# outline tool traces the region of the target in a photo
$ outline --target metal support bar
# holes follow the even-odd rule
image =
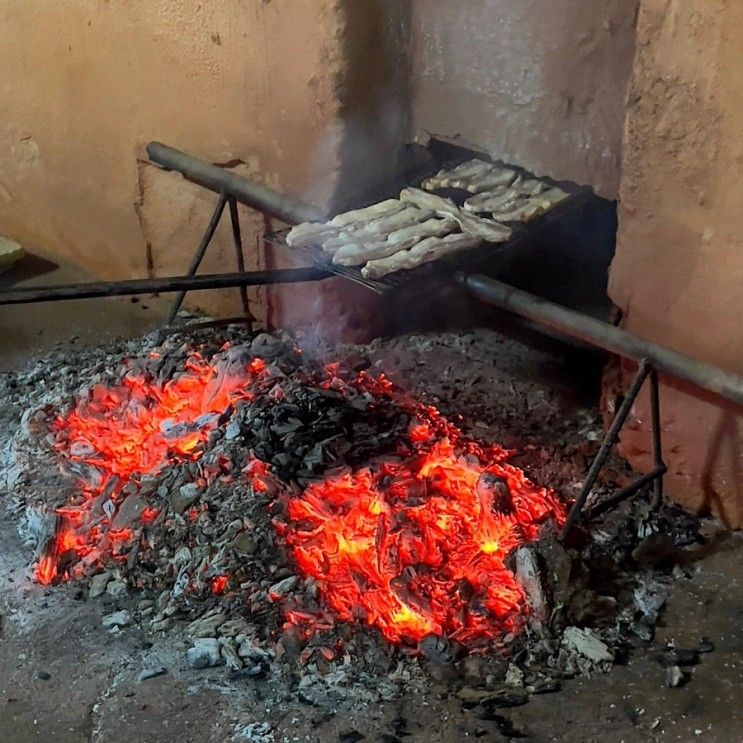
[[[667,472],[667,468],[664,464],[662,467],[656,468],[650,472],[635,479],[611,497],[602,501],[592,508],[582,514],[584,519],[590,520],[604,513],[632,496],[644,487],[651,483],[655,484],[662,480],[663,476]]]
[[[589,520],[607,511],[629,498],[649,484],[653,483],[653,493],[652,508],[657,509],[661,504],[663,492],[663,478],[667,471],[667,467],[662,458],[662,436],[660,416],[660,398],[658,372],[652,367],[649,372],[651,407],[652,445],[654,465],[650,472],[635,479],[615,494],[582,514],[581,517]]]
[[[302,267],[276,270],[157,278],[153,279],[139,279],[111,282],[88,282],[66,285],[55,285],[44,287],[29,287],[0,292],[0,306],[9,305],[82,299],[189,291],[292,283],[313,282],[332,277],[331,273],[324,269],[316,267]]]
[[[585,342],[593,346],[639,362],[645,359],[658,370],[690,382],[698,387],[720,395],[743,406],[743,377],[724,371],[638,337],[619,328],[535,296],[484,275],[457,272],[454,279],[473,296],[485,302],[522,316],[550,329]]]
[[[233,240],[236,252],[237,267],[239,272],[245,272],[245,265],[239,215],[235,198],[231,195],[228,200],[229,205]],[[244,286],[239,288],[239,293],[248,331],[252,332],[253,323],[255,319],[251,312],[247,288]]]
[[[667,470],[662,454],[662,440],[660,410],[660,396],[658,372],[653,368],[650,373],[651,424],[652,426],[652,446],[654,465],[655,471],[661,471],[659,476],[654,479],[653,484],[653,505],[656,509],[660,506],[663,494],[663,476]]]
[[[231,325],[236,325],[240,324],[245,325],[249,322],[249,319],[243,315],[237,316],[214,319],[207,319],[196,321],[190,321],[167,326],[162,326],[159,330],[160,335],[163,337],[169,334],[180,333],[186,331],[197,331],[205,329],[225,327]]]
[[[220,194],[219,200],[211,217],[208,226],[196,251],[194,254],[188,269],[187,276],[194,276],[204,258],[207,249],[212,240],[222,216],[228,197],[224,194]],[[179,292],[172,305],[165,324],[169,326],[173,323],[184,300],[187,292],[185,290]]]
[[[306,221],[323,221],[329,216],[321,210],[290,196],[279,193],[262,185],[254,183],[225,169],[158,142],[151,142],[146,149],[151,161],[167,169],[179,172],[189,180],[210,190],[233,197],[241,203],[263,213],[276,217],[289,224],[296,224]]]
[[[647,360],[643,360],[637,373],[619,408],[589,469],[583,487],[570,512],[560,538],[564,540],[581,517],[584,505],[612,448],[618,437],[620,431],[625,422],[644,383],[651,372],[651,368]]]
[[[601,447],[589,470],[586,481],[576,502],[571,510],[561,535],[564,540],[582,515],[582,511],[600,470],[624,423],[645,379],[650,377],[650,397],[652,428],[652,447],[654,467],[650,473],[636,480],[614,496],[591,510],[592,515],[629,497],[651,482],[653,483],[653,505],[657,508],[661,504],[663,489],[663,477],[667,470],[662,454],[659,383],[658,370],[691,383],[699,388],[715,393],[739,405],[743,405],[743,377],[724,371],[638,337],[619,328],[558,305],[481,274],[471,274],[459,271],[455,275],[455,280],[473,296],[483,301],[531,320],[540,325],[609,352],[640,362],[641,367],[614,419]]]

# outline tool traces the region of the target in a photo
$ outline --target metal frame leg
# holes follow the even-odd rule
[[[236,252],[237,266],[239,272],[245,272],[245,265],[239,215],[236,199],[232,195],[228,199],[230,214],[233,239]],[[252,333],[253,329],[253,323],[256,319],[251,312],[247,287],[239,287],[239,292],[248,332]]]
[[[625,500],[633,496],[643,487],[651,483],[655,484],[660,481],[665,473],[667,468],[663,465],[662,467],[655,468],[648,473],[635,479],[612,496],[602,501],[588,511],[583,513],[583,517],[587,520],[592,519],[610,510]],[[652,507],[656,507],[655,500]]]
[[[662,436],[660,416],[660,397],[658,371],[644,363],[633,382],[625,401],[630,407],[636,398],[645,379],[650,378],[650,400],[651,408],[653,468],[650,472],[635,479],[612,496],[604,500],[584,513],[582,508],[596,478],[588,479],[570,514],[562,535],[564,539],[574,524],[582,518],[590,519],[608,511],[633,495],[648,484],[653,483],[653,494],[652,507],[657,508],[661,505],[663,490],[663,477],[668,470],[662,458]],[[618,421],[620,414],[624,412],[624,403],[614,420],[620,424],[615,428],[614,423],[605,440],[611,447],[626,417]],[[599,469],[605,460],[603,445],[593,464],[599,463]],[[589,475],[595,470],[592,465]],[[611,439],[613,431],[615,435]]]
[[[645,381],[652,372],[652,368],[647,360],[643,360],[637,373],[622,403],[616,413],[609,430],[606,434],[599,450],[595,457],[587,474],[586,480],[577,499],[570,512],[560,538],[564,540],[581,517],[583,508],[588,498],[602,468],[630,412]]]
[[[220,221],[229,197],[222,193],[212,215],[207,228],[202,238],[201,242],[193,256],[188,271],[187,276],[194,276],[200,265],[215,233]],[[187,293],[186,291],[181,291],[177,295],[172,305],[166,322],[166,326],[171,326],[179,311]]]
[[[651,416],[652,425],[654,470],[659,473],[653,483],[653,507],[658,508],[661,504],[663,496],[663,475],[667,472],[667,467],[663,461],[662,448],[661,418],[660,415],[660,395],[658,371],[653,367],[650,376]]]

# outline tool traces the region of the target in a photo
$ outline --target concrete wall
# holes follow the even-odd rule
[[[183,274],[217,197],[142,161],[146,142],[157,139],[322,206],[351,199],[392,174],[407,129],[407,64],[398,64],[408,40],[409,4],[370,0],[360,3],[349,0],[207,0],[198,4],[172,0],[69,0],[63,3],[41,0],[0,0],[0,27],[3,39],[0,69],[0,232],[107,278]],[[315,321],[305,310],[319,288],[314,286],[303,292],[297,287],[275,302],[274,320]],[[236,264],[227,226],[222,226],[204,262],[202,272],[232,270]],[[261,216],[242,208],[247,268],[263,266],[263,252],[255,249],[265,227]],[[190,303],[221,315],[240,309],[234,292],[190,294]],[[321,293],[337,305],[339,288],[326,282]],[[265,305],[265,294],[256,291],[253,298]]]
[[[336,189],[339,172],[339,82],[342,78],[343,10],[338,0],[294,0],[290,3],[265,0],[206,0],[197,4],[173,0],[66,0],[0,0],[2,59],[0,67],[0,232],[74,262],[104,277],[130,277],[184,270],[216,197],[196,190],[177,177],[137,162],[147,141],[155,138],[213,162],[228,163],[268,184],[326,204]],[[232,270],[234,258],[221,238],[203,270]],[[251,249],[262,224],[253,219],[245,243]]]
[[[409,96],[408,87],[408,46],[410,35],[410,1],[370,0],[337,0],[339,25],[336,40],[337,48],[341,61],[334,74],[337,115],[331,140],[338,158],[330,202],[335,209],[357,204],[383,184],[388,184],[398,172],[398,164],[408,131]],[[382,326],[382,303],[377,296],[344,280],[337,279],[270,292],[268,317],[272,325],[292,328],[328,340],[362,341],[371,339]],[[279,256],[281,265],[291,265],[291,256]]]
[[[742,300],[743,270],[743,184],[740,174],[743,163],[743,5],[737,0],[642,0],[638,31],[638,52],[633,76],[625,137],[618,248],[610,276],[610,295],[625,313],[624,326],[633,332],[733,372],[743,374]],[[716,512],[730,525],[743,526],[743,411],[680,385],[668,384],[662,392],[665,450],[670,469],[668,488],[679,500],[692,507]],[[640,470],[648,467],[647,400],[636,409],[632,430],[624,435],[622,450]]]
[[[551,176],[593,186],[598,193],[613,199],[617,195],[626,86],[632,65],[636,0],[469,0],[463,3],[440,0],[413,0],[412,78],[414,131],[456,137],[484,147],[493,156]]]

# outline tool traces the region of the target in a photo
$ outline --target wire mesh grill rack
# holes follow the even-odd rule
[[[346,267],[333,264],[328,254],[323,251],[320,247],[314,246],[298,248],[292,248],[288,246],[285,239],[288,230],[267,234],[264,241],[273,248],[284,249],[303,256],[316,267],[324,269],[333,274],[353,282],[375,293],[380,294],[402,285],[425,271],[431,274],[437,267],[433,265],[427,265],[407,271],[401,271],[384,277],[380,279],[369,279],[363,276],[359,267]]]
[[[267,234],[264,238],[267,246],[296,255],[301,255],[315,266],[353,282],[375,293],[380,294],[418,279],[439,276],[443,278],[454,269],[473,269],[481,266],[493,257],[493,251],[503,252],[517,250],[551,224],[565,218],[567,214],[580,206],[590,193],[589,189],[572,188],[568,191],[569,197],[551,209],[544,215],[527,224],[512,224],[513,234],[509,240],[501,244],[485,243],[471,250],[449,256],[413,269],[396,272],[379,279],[369,279],[363,276],[360,267],[346,267],[333,264],[329,255],[318,246],[295,248],[289,247],[286,241],[287,229]],[[446,193],[456,201],[466,199],[466,194]]]

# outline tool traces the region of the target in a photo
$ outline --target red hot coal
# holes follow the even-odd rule
[[[551,520],[562,525],[566,506],[551,490],[533,485],[522,471],[508,462],[512,452],[473,440],[431,406],[395,388],[384,376],[344,371],[334,363],[317,375],[307,374],[306,383],[344,395],[361,392],[370,401],[392,403],[409,415],[410,426],[393,451],[371,457],[361,466],[338,468],[303,487],[283,481],[269,465],[250,453],[241,475],[254,491],[284,502],[273,522],[279,539],[283,540],[301,576],[314,578],[324,610],[317,614],[289,604],[284,606],[285,621],[308,629],[345,621],[377,628],[390,643],[413,644],[430,634],[448,637],[473,650],[522,629],[528,612],[523,588],[504,562],[511,549],[538,538],[542,525]],[[267,363],[258,358],[225,365],[222,357],[206,358],[194,351],[179,375],[163,384],[133,372],[116,386],[97,385],[80,397],[71,412],[58,416],[53,426],[59,458],[87,473],[73,502],[57,510],[58,528],[36,567],[36,579],[44,584],[80,576],[94,564],[119,560],[133,541],[143,539],[168,503],[143,503],[134,525],[118,530],[113,513],[121,509],[127,483],[161,472],[175,461],[199,459],[211,434],[239,406],[280,400],[282,393],[278,380],[274,386]],[[227,591],[231,577],[220,574],[210,580],[211,593],[217,597]]]

